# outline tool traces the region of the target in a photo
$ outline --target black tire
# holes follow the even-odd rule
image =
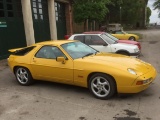
[[[124,51],[119,51],[121,52],[116,52],[119,54],[129,56],[129,53]]]
[[[130,39],[129,40],[135,41],[136,39],[136,38],[132,36],[128,38]]]
[[[27,68],[23,67],[17,67],[15,70],[15,74],[17,81],[20,85],[27,86],[31,85],[34,81],[30,72]]]
[[[112,97],[116,92],[116,84],[114,80],[115,79],[113,79],[108,75],[100,73],[98,73],[94,74],[94,75],[90,77],[88,86],[90,91],[95,97],[99,99],[104,99],[102,100],[107,99],[108,99]]]

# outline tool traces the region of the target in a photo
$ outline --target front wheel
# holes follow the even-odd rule
[[[132,36],[128,39],[134,41],[136,40],[136,38]]]
[[[90,78],[89,83],[89,88],[92,94],[96,97],[100,99],[107,99],[111,97],[115,94],[116,90],[116,85],[114,80],[109,76],[105,74],[99,73],[98,73],[94,75]]]
[[[33,79],[31,74],[30,71],[26,68],[22,67],[18,67],[17,69],[16,67],[15,74],[16,78],[19,84],[24,85],[22,86],[27,86],[31,84],[32,82],[33,84]]]

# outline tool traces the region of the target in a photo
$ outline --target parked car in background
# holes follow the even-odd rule
[[[134,34],[130,34],[126,32],[122,31],[113,31],[110,33],[114,36],[119,39],[128,40],[138,41],[139,40],[139,36]]]
[[[111,31],[109,32],[116,31],[123,30],[123,28],[121,24],[117,23],[110,23],[112,24],[108,24],[107,29],[107,31]]]
[[[93,31],[89,32],[84,32],[84,34],[98,34],[107,33],[105,34],[113,40],[118,42],[119,43],[123,43],[130,44],[137,45],[140,50],[141,50],[141,46],[140,42],[127,40],[119,39],[108,33],[99,31]]]
[[[136,57],[140,54],[140,50],[139,49],[136,45],[121,43],[119,43],[108,36],[107,35],[105,32],[99,33],[95,34],[91,33],[75,34],[70,37],[69,40],[78,40],[92,47],[101,52],[106,52],[115,53],[131,56]]]
[[[32,84],[36,80],[44,80],[48,81],[68,84],[73,85],[80,86],[88,88],[94,96],[100,99],[107,99],[111,97],[116,93],[137,93],[144,90],[149,87],[150,83],[152,83],[156,76],[156,72],[155,68],[151,65],[138,59],[122,55],[106,53],[102,53],[78,41],[72,41],[68,40],[60,41],[49,41],[38,43],[28,47],[8,50],[12,53],[11,54],[8,59],[8,64],[12,72],[15,74],[17,81],[20,85],[27,86]]]
[[[102,31],[107,32],[105,31],[110,32],[115,31],[119,31],[123,30],[123,28],[121,24],[117,23],[111,23],[113,24],[103,25],[100,27],[100,31]]]

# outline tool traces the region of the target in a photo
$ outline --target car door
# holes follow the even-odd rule
[[[84,41],[84,35],[78,35],[74,37],[74,40],[78,40],[82,42],[82,43],[86,43]]]
[[[110,45],[105,42],[100,36],[96,35],[85,35],[84,40],[85,38],[85,44],[86,44],[101,52],[112,52],[111,49]]]
[[[36,53],[31,62],[32,68],[34,72],[36,75],[37,79],[47,80],[51,81],[55,81],[65,83],[69,82],[69,83],[73,82],[73,61],[70,59],[66,60],[66,62],[65,64],[56,61],[56,57],[65,57],[66,59],[66,56],[58,47],[54,46],[42,46],[39,51]]]
[[[126,34],[120,31],[118,31],[114,34],[118,37],[117,38],[124,40],[127,38]]]

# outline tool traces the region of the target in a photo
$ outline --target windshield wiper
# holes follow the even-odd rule
[[[93,53],[89,53],[87,54],[82,57],[82,58],[95,54]]]

